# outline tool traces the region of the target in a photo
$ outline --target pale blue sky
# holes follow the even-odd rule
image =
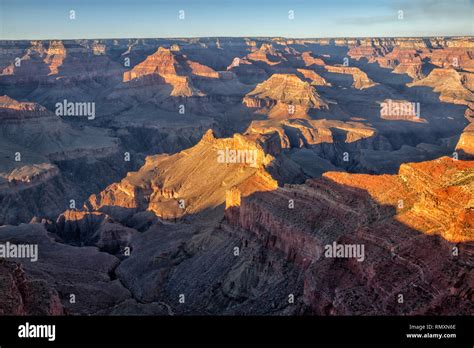
[[[0,0],[0,39],[56,39],[182,37],[223,36],[273,36],[296,37],[349,37],[372,36],[443,36],[474,35],[473,22],[474,0],[325,0],[133,0]],[[69,10],[75,10],[76,20],[69,19]],[[178,16],[180,10],[185,10],[185,20],[180,20]],[[290,20],[288,16],[290,10],[294,11],[294,19]],[[398,19],[398,10],[403,11],[403,20]]]

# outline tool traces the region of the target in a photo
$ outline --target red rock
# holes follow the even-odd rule
[[[242,228],[255,235],[267,248],[280,250],[291,261],[296,263],[305,270],[304,302],[317,314],[325,315],[390,314],[424,314],[437,310],[450,314],[450,307],[437,308],[440,302],[452,300],[457,302],[457,312],[468,313],[472,308],[472,303],[465,296],[465,286],[470,287],[466,278],[455,291],[451,286],[459,281],[459,274],[468,274],[465,262],[470,258],[468,249],[474,240],[474,223],[472,211],[473,183],[471,179],[474,166],[472,162],[442,158],[433,161],[401,165],[399,175],[373,175],[340,173],[326,173],[323,178],[310,180],[303,185],[286,185],[273,191],[259,192],[247,197],[242,197],[238,209],[235,195],[229,195],[226,217],[229,224]],[[354,258],[327,258],[324,253],[325,246],[336,241],[340,244],[357,244],[366,246],[364,259],[361,263]],[[452,247],[457,242],[467,243],[458,256],[453,258]],[[397,304],[398,294],[404,294],[405,301],[403,305]],[[289,207],[293,200],[294,208]]]

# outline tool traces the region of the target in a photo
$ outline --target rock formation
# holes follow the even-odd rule
[[[295,75],[291,74],[274,74],[269,79],[262,83],[257,85],[255,89],[246,95],[243,102],[247,107],[268,110],[270,117],[281,118],[296,117],[300,117],[306,113],[309,108],[315,108],[319,109],[328,107],[326,102],[321,98],[313,87],[308,83],[303,81]]]
[[[472,159],[474,156],[474,124],[471,123],[463,132],[460,137],[456,147],[456,151],[460,152],[460,153],[463,158],[467,158]]]
[[[239,186],[245,181],[245,186],[240,189],[244,194],[250,194],[257,190],[261,190],[275,187],[276,183],[265,171],[264,167],[272,161],[272,157],[264,152],[263,147],[250,136],[243,136],[236,134],[233,138],[221,139],[216,139],[210,129],[197,145],[187,150],[171,156],[167,155],[151,156],[147,158],[144,166],[137,172],[130,173],[119,183],[111,185],[98,195],[92,195],[86,205],[90,210],[102,211],[120,220],[129,217],[139,211],[150,211],[164,219],[174,219],[186,215],[198,213],[206,209],[214,208],[224,203],[227,190]]]
[[[440,93],[439,99],[444,102],[467,105],[470,109],[474,109],[474,95],[472,91],[474,88],[474,76],[470,73],[459,72],[452,68],[435,68],[427,77],[421,80],[408,84],[409,87],[425,86],[432,87],[434,91]]]
[[[328,65],[323,66],[328,72],[342,74],[347,74],[352,75],[353,79],[353,87],[357,89],[363,89],[372,87],[378,85],[368,77],[363,71],[356,67],[351,67],[336,65],[337,66]]]
[[[179,67],[173,53],[168,49],[160,47],[156,52],[141,63],[137,65],[130,71],[124,73],[123,81],[127,82],[139,79],[144,77],[156,79],[156,82],[169,84],[172,87],[171,96],[191,96],[200,93],[193,86],[188,76],[178,75]]]
[[[262,44],[259,49],[254,50],[246,56],[247,60],[256,61],[262,62],[271,66],[278,64],[282,61],[286,60],[281,53],[274,49],[274,47],[270,44]]]
[[[473,45],[472,39],[459,38],[447,39],[441,39],[431,38],[429,39],[373,39],[357,40],[357,42],[345,43],[350,45],[349,56],[357,60],[365,58],[370,62],[377,62],[383,67],[392,68],[397,73],[406,73],[414,79],[425,77],[421,69],[428,63],[438,67],[445,68],[451,67],[458,68],[472,72],[474,64]]]
[[[253,121],[245,133],[252,134],[269,134],[273,132],[278,132],[282,148],[286,148],[303,147],[325,143],[334,143],[339,141],[339,132],[345,133],[345,137],[340,141],[344,143],[350,143],[373,137],[377,132],[373,129],[361,123],[353,122],[344,122],[324,119],[320,120],[310,120],[291,119],[287,120],[273,120]]]
[[[329,83],[322,77],[312,70],[304,69],[297,69],[298,73],[299,73],[313,85],[318,86],[331,86],[331,84]]]
[[[310,67],[313,65],[320,66],[324,66],[325,64],[325,62],[321,59],[312,57],[311,52],[303,52],[301,56],[304,62],[306,67]]]

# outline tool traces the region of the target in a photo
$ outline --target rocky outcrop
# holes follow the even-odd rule
[[[218,72],[209,67],[199,63],[187,60],[189,61],[186,62],[190,69],[192,74],[196,77],[201,77],[213,79],[218,79],[220,76]]]
[[[336,65],[337,66],[328,65],[323,66],[328,72],[342,74],[347,74],[352,75],[353,79],[353,87],[360,90],[372,87],[378,84],[369,78],[365,72],[356,67],[351,67]]]
[[[160,47],[154,54],[146,58],[146,60],[136,66],[130,71],[124,73],[123,80],[125,82],[134,81],[146,77],[158,83],[164,83],[172,86],[171,96],[191,96],[199,92],[191,86],[191,82],[187,76],[177,75],[178,70],[177,62],[172,52],[168,49]]]
[[[129,71],[124,73],[123,82],[135,81],[146,78],[154,83],[164,83],[172,86],[171,96],[175,96],[188,97],[196,95],[203,95],[200,91],[193,86],[192,77],[219,79],[219,74],[211,68],[197,62],[190,61],[184,56],[175,51],[166,48],[160,47],[155,53],[149,56],[142,62]]]
[[[37,164],[27,165],[13,169],[10,173],[5,173],[4,176],[0,175],[1,180],[0,183],[0,193],[6,193],[10,194],[14,193],[18,193],[18,191],[28,189],[45,183],[59,175],[59,169],[54,165],[47,163]]]
[[[331,120],[303,120],[297,119],[293,120],[280,120],[276,121],[272,120],[253,121],[245,133],[251,134],[268,134],[274,132],[278,133],[281,143],[281,147],[287,149],[293,148],[308,147],[324,143],[334,143],[338,142],[347,143],[351,143],[366,139],[373,137],[376,133],[375,129],[358,122],[346,122]],[[340,140],[339,133],[345,133],[344,138]]]
[[[411,77],[415,80],[420,79],[424,77],[423,70],[423,61],[421,57],[416,54],[416,52],[410,50],[402,52],[394,52],[395,50],[390,53],[396,56],[395,61],[397,65],[392,72],[400,74],[405,74],[405,73]],[[385,57],[386,58],[391,59],[391,56]]]
[[[306,69],[297,69],[298,73],[299,73],[307,80],[312,84],[310,85],[319,86],[331,86],[331,84],[329,83],[322,77],[312,70]]]
[[[311,52],[305,52],[301,54],[301,58],[302,58],[306,67],[311,67],[312,65],[321,66],[325,66],[325,62],[320,58],[314,58],[311,54]]]
[[[462,158],[467,158],[472,159],[474,156],[474,124],[469,124],[463,132],[460,137],[456,147],[456,151],[460,152]]]
[[[130,173],[119,183],[113,184],[97,195],[92,195],[86,205],[91,210],[105,212],[115,218],[123,220],[140,211],[148,210],[165,219],[174,219],[186,215],[195,214],[210,208],[214,208],[224,203],[226,191],[236,186],[245,185],[243,191],[247,194],[269,187],[273,188],[277,183],[265,172],[265,168],[273,159],[272,155],[267,155],[265,151],[264,136],[260,140],[253,136],[244,136],[237,134],[232,138],[216,139],[210,129],[197,145],[189,149],[174,155],[160,155],[147,157],[145,164],[139,171]],[[199,177],[192,174],[199,173]]]
[[[264,43],[259,48],[254,50],[246,56],[247,60],[262,62],[271,66],[278,64],[286,60],[281,53],[276,50],[271,44]]]
[[[306,113],[308,109],[313,108],[319,109],[328,107],[327,103],[320,97],[314,88],[308,83],[303,81],[295,75],[291,74],[274,74],[269,79],[262,83],[257,85],[255,89],[246,95],[243,100],[243,104],[250,108],[262,109],[269,113],[274,118],[279,118],[300,117]]]

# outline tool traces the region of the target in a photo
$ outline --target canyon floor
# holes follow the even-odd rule
[[[0,245],[37,245],[37,260],[2,254],[0,249],[0,315],[474,315],[474,38],[470,37],[428,38],[302,39],[268,38],[235,38],[0,41]]]

